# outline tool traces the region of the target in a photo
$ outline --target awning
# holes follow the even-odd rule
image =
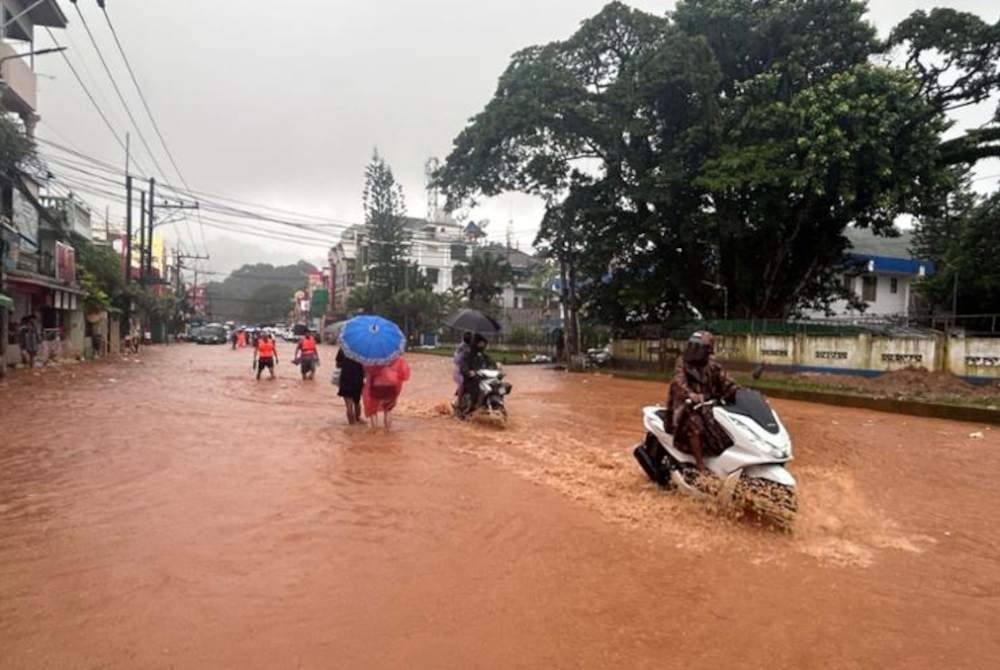
[[[74,287],[67,286],[59,282],[53,277],[49,277],[19,270],[12,270],[7,273],[8,282],[26,284],[61,291],[70,294],[80,296],[86,295],[86,292]]]
[[[1,293],[0,294],[0,308],[5,308],[10,310],[14,308],[14,304],[13,299]]]

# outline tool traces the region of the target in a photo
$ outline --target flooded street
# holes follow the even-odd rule
[[[449,359],[415,355],[393,432],[348,427],[329,379],[334,351],[326,346],[316,382],[301,382],[290,364],[292,345],[281,344],[278,381],[251,381],[251,352],[185,344],[143,351],[138,362],[68,366],[28,377],[23,371],[0,389],[0,664],[4,668],[391,667],[987,668],[1000,656],[1000,505],[996,493],[1000,431],[974,425],[780,401],[775,403],[795,442],[801,516],[791,537],[720,517],[694,503],[665,495],[646,480],[629,453],[642,434],[638,410],[665,398],[664,384],[511,367],[510,427],[458,423],[443,414],[451,388]]]

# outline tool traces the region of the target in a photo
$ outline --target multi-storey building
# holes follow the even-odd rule
[[[15,327],[23,317],[34,316],[43,335],[44,347],[55,353],[77,355],[82,353],[85,327],[82,311],[82,293],[76,282],[72,247],[67,244],[67,226],[77,227],[77,210],[59,209],[51,215],[40,199],[40,181],[27,170],[0,180],[0,223],[3,268],[0,277],[0,335],[5,347],[0,358],[6,363],[16,363],[20,357]],[[29,138],[33,138],[38,120],[37,79],[34,69],[36,27],[64,29],[68,23],[56,0],[0,0],[0,112],[21,127]],[[89,233],[89,225],[79,223],[80,232]]]
[[[434,221],[407,217],[403,222],[410,236],[409,259],[416,264],[438,294],[452,289],[455,281],[454,272],[456,267],[468,262],[473,248],[478,238],[478,229],[471,224],[463,224],[443,215]],[[340,243],[331,249],[329,254],[331,301],[335,312],[339,315],[347,314],[347,301],[353,288],[365,282],[369,259],[370,228],[364,225],[354,225],[343,232]]]

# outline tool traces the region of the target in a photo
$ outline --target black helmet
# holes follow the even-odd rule
[[[688,341],[683,355],[686,363],[701,366],[706,365],[711,355],[714,353],[714,344],[715,338],[710,332],[704,331],[697,331],[691,335]]]

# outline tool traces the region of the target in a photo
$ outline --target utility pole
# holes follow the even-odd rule
[[[157,209],[176,210],[195,210],[200,209],[200,204],[196,202],[192,203],[185,203],[182,201],[172,202],[164,199],[160,204],[156,204],[154,199],[155,193],[155,180],[150,178],[150,196],[148,213],[147,218],[149,227],[147,243],[148,247],[146,272],[148,276],[152,277],[153,241],[153,231],[156,224],[154,217]],[[194,256],[184,256],[184,258],[201,258]],[[179,253],[179,250],[175,249],[175,253]]]
[[[150,177],[149,184],[149,210],[148,214],[149,230],[147,243],[148,245],[146,261],[146,272],[147,276],[151,276],[152,260],[153,232],[153,226],[155,219],[155,178]]]
[[[180,292],[181,274],[181,270],[183,267],[183,260],[210,260],[209,255],[203,256],[197,255],[183,254],[177,249],[175,249],[176,274],[175,279],[178,294]],[[197,265],[194,268],[194,282],[193,287],[195,290],[195,294],[197,293],[198,273]]]
[[[139,249],[139,277],[140,285],[144,285],[146,280],[145,269],[146,235],[146,193],[140,190],[140,214]]]
[[[958,306],[958,297],[959,275],[958,269],[956,267],[954,277],[952,301],[952,320],[953,328],[957,328]]]
[[[131,283],[131,249],[132,243],[131,239],[132,233],[132,177],[126,174],[126,225],[125,248],[125,280],[126,284]]]

